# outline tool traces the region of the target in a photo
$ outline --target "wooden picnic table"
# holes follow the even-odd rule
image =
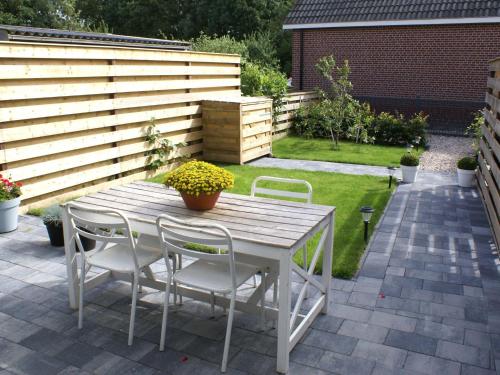
[[[332,262],[335,207],[294,202],[226,193],[222,193],[215,208],[208,211],[195,211],[187,209],[178,192],[159,184],[140,181],[111,188],[107,190],[79,198],[76,202],[95,208],[110,208],[122,211],[129,219],[133,230],[144,236],[158,236],[155,221],[158,215],[165,213],[184,220],[193,220],[220,224],[229,229],[233,238],[236,260],[258,265],[267,271],[265,284],[267,289],[278,281],[278,306],[265,306],[267,319],[277,319],[278,338],[277,361],[277,372],[286,373],[289,367],[289,354],[319,313],[328,312]],[[73,309],[78,307],[77,291],[78,287],[77,256],[66,216],[63,215],[70,304]],[[318,233],[321,233],[318,244],[307,267],[300,267],[293,260],[295,254],[307,245],[307,241]],[[246,301],[237,300],[236,309],[250,313],[259,313],[260,309],[257,305],[260,294],[260,285]],[[111,277],[128,281],[127,276],[106,271],[86,281],[86,288],[91,288],[107,280]],[[209,302],[209,293],[181,286],[179,292],[183,296]],[[293,271],[305,282],[292,309],[291,287]],[[140,284],[164,291],[165,284],[146,277],[140,279]],[[308,303],[311,307],[307,313],[302,312],[303,302],[312,287],[320,291],[314,294],[315,300]],[[322,279],[313,276],[313,272],[322,252]],[[217,295],[215,305],[228,306],[228,298]]]

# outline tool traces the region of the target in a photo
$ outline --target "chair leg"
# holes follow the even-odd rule
[[[177,254],[174,254],[172,258],[172,269],[174,273],[177,271]],[[177,303],[177,289],[174,281],[173,295],[174,293],[174,305],[178,304]]]
[[[85,274],[85,262],[83,256],[81,258],[82,263],[81,267],[79,289],[79,306],[78,325],[78,329],[82,329],[83,325],[83,296],[84,292]]]
[[[212,318],[216,317],[215,316],[215,296],[214,292],[211,292],[210,296],[211,312]]]
[[[235,302],[236,294],[234,290],[231,295],[231,299],[230,303],[228,319],[226,333],[224,349],[221,370],[221,372],[225,373],[227,369],[227,366],[229,350],[231,336],[234,313]]]
[[[273,286],[273,307],[278,307],[278,286],[279,286],[278,282],[278,278],[275,279]],[[273,327],[276,327],[277,321],[278,320],[273,320],[273,324],[272,322]]]
[[[303,250],[303,268],[306,273],[308,272],[307,259],[307,244],[305,244]],[[305,294],[305,298],[308,298],[308,289],[306,289]]]
[[[133,342],[134,330],[135,319],[136,307],[137,300],[138,284],[138,279],[139,275],[136,273],[134,273],[133,278],[133,285],[132,302],[130,319],[129,332],[128,341],[128,345],[131,346]]]
[[[182,268],[182,255],[179,255],[178,263],[179,269],[180,271]],[[181,306],[183,303],[183,299],[182,295],[179,295],[179,299]]]
[[[256,275],[253,275],[253,286],[256,287],[257,287],[257,284]]]
[[[168,275],[164,299],[164,303],[162,321],[161,333],[160,344],[160,351],[164,351],[166,334],[167,323],[168,309],[169,300],[170,292],[171,277],[169,276]]]
[[[261,330],[265,330],[265,321],[266,323],[265,314],[265,304],[266,286],[265,275],[263,271],[261,274],[261,315],[260,320]]]

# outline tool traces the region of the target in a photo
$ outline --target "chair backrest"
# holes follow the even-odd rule
[[[290,198],[296,198],[305,200],[308,203],[312,203],[312,187],[310,183],[304,180],[292,179],[267,176],[259,176],[253,181],[251,189],[251,196],[254,197],[258,194],[263,194],[263,195],[279,197]],[[307,193],[297,192],[258,187],[258,183],[262,181],[268,181],[282,183],[302,185],[306,186],[307,189]]]
[[[137,269],[139,265],[136,252],[136,242],[133,236],[130,224],[126,216],[118,210],[108,209],[101,209],[90,207],[78,203],[70,202],[64,206],[70,222],[72,233],[72,239],[74,238],[81,254],[87,257],[80,238],[84,237],[101,242],[101,245],[96,252],[102,251],[110,244],[118,244],[125,245],[130,251]]]
[[[158,217],[156,222],[158,231],[167,265],[168,272],[172,274],[172,271],[168,257],[174,253],[208,261],[226,263],[229,265],[229,271],[232,279],[233,289],[236,289],[236,284],[234,258],[232,237],[228,229],[223,226],[216,224],[209,224],[180,220],[169,215],[163,214]],[[213,253],[197,250],[193,246],[185,247],[186,244],[194,244],[212,247],[218,249]]]

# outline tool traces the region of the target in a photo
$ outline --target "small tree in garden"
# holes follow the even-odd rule
[[[319,89],[319,95],[327,110],[328,120],[326,123],[335,149],[338,149],[338,142],[343,130],[343,125],[346,119],[346,115],[352,105],[356,102],[351,93],[353,86],[349,79],[350,72],[350,68],[347,60],[345,60],[343,65],[337,65],[335,58],[332,55],[321,58],[316,65],[316,68],[323,78],[329,81],[332,91],[328,93],[323,90]]]

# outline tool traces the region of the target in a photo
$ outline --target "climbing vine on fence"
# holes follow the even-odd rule
[[[148,127],[145,139],[151,148],[146,154],[148,155],[146,169],[155,171],[161,167],[167,164],[170,156],[177,148],[187,146],[183,142],[175,144],[173,142],[162,136],[160,131],[156,128],[155,119],[152,118]]]

